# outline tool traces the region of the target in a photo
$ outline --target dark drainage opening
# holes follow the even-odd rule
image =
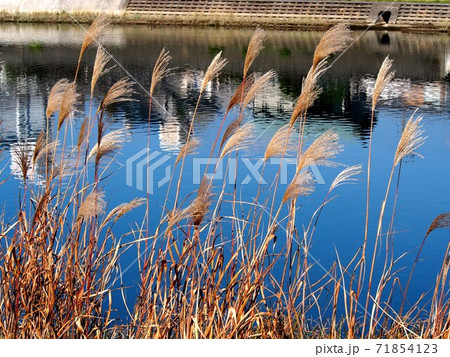
[[[390,37],[388,33],[384,33],[379,39],[379,43],[382,44],[390,44]]]
[[[378,15],[378,21],[376,22],[385,22],[386,24],[389,23],[390,18],[391,16],[391,12],[389,11],[383,11],[385,12],[380,12]]]

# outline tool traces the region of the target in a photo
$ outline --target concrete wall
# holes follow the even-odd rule
[[[128,4],[129,0],[0,0],[0,11],[17,12],[61,12],[65,11],[70,12],[96,12],[121,13],[125,11]]]

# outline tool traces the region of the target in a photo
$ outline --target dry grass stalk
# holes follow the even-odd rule
[[[348,26],[344,24],[338,24],[329,29],[322,37],[314,53],[312,68],[316,68],[319,63],[324,60],[329,56],[335,53],[343,50],[347,48],[352,39],[350,35],[351,32]]]
[[[251,123],[247,123],[242,126],[236,129],[236,132],[232,135],[230,137],[224,146],[221,152],[220,158],[222,158],[229,153],[243,149],[250,145],[253,139],[254,135],[254,125]]]
[[[386,87],[391,81],[395,75],[395,71],[390,72],[392,65],[393,61],[389,59],[388,55],[384,60],[379,70],[376,81],[374,87],[372,101],[372,111],[374,110],[378,101],[379,97]]]
[[[88,133],[89,117],[85,117],[80,128],[80,129],[77,141],[77,145],[78,151],[87,138]]]
[[[323,134],[316,139],[308,148],[301,157],[301,158],[297,167],[298,172],[306,168],[312,164],[326,166],[336,166],[336,164],[328,159],[334,158],[338,153],[342,151],[342,146],[338,144],[339,135],[331,130],[329,130]]]
[[[47,101],[46,116],[48,118],[61,108],[62,98],[63,100],[64,95],[68,89],[71,85],[70,81],[66,79],[61,79],[54,85],[50,91],[49,96]]]
[[[101,14],[94,20],[87,32],[83,40],[80,52],[80,58],[81,58],[90,45],[94,42],[97,42],[105,29],[109,25],[109,21],[105,14]]]
[[[287,124],[278,129],[272,138],[269,143],[266,149],[264,157],[266,161],[272,157],[278,157],[283,155],[286,151],[290,151],[295,150],[296,146],[296,142],[294,140],[293,136],[291,136],[291,128],[289,124]]]
[[[157,85],[163,77],[164,77],[169,73],[171,69],[168,68],[169,62],[171,58],[168,51],[167,51],[163,48],[155,64],[153,69],[150,90],[150,95],[153,96],[154,91]]]
[[[414,120],[414,113],[408,121],[405,126],[395,154],[394,166],[398,165],[402,159],[409,155],[416,154],[421,157],[421,155],[414,152],[421,146],[422,146],[426,138],[422,136],[423,132],[421,124],[422,116]]]
[[[187,156],[193,153],[197,149],[199,145],[199,141],[198,141],[194,139],[190,139],[189,141],[185,143],[178,154],[175,163],[175,167],[178,163],[178,162]]]
[[[252,72],[251,74],[247,76],[247,77],[244,82],[243,80],[236,90],[233,95],[229,102],[226,112],[227,115],[231,109],[237,105],[240,104],[242,99],[245,98],[246,94],[251,86],[253,85],[254,81],[254,75]]]
[[[128,78],[123,78],[111,86],[101,102],[100,107],[103,110],[112,105],[117,103],[129,101],[134,101],[131,97],[135,92],[133,88],[134,83]]]
[[[362,165],[354,165],[346,168],[338,174],[338,175],[334,180],[330,187],[329,191],[331,191],[341,185],[346,184],[357,181],[357,179],[353,176],[359,175],[362,171]]]
[[[194,200],[189,207],[189,212],[193,221],[194,226],[198,227],[200,225],[207,213],[211,204],[212,192],[212,184],[210,180],[205,177],[201,181],[197,196]]]
[[[307,196],[311,194],[314,190],[314,181],[311,174],[305,170],[297,173],[296,174],[284,193],[282,200],[283,203],[291,199],[295,199],[300,196]]]
[[[109,212],[104,221],[104,224],[110,221],[114,216],[114,223],[122,217],[129,212],[142,205],[145,203],[145,199],[141,198],[136,198],[131,201],[127,203],[124,203],[119,205]]]
[[[76,91],[76,83],[71,83],[67,88],[62,98],[58,121],[58,132],[66,120],[76,109],[75,107],[79,97],[79,95]]]
[[[426,236],[427,236],[433,231],[437,229],[449,229],[450,227],[450,213],[445,213],[438,215],[433,221],[427,231]]]
[[[318,87],[317,83],[319,78],[328,68],[324,59],[314,68],[315,69],[311,68],[303,82],[302,87],[302,91],[295,105],[290,121],[291,127],[296,122],[298,118],[306,113],[309,108],[313,105],[315,100],[318,98],[322,91],[322,88]]]
[[[94,64],[93,72],[91,80],[91,97],[93,97],[94,90],[99,78],[111,70],[113,67],[110,68],[105,70],[105,68],[111,57],[110,56],[103,48],[104,47],[99,46],[97,50],[97,52]]]
[[[264,75],[257,79],[249,89],[244,99],[243,106],[244,107],[246,107],[250,101],[252,101],[260,91],[264,89],[268,82],[269,82],[274,78],[275,74],[276,73],[272,70],[268,71]]]
[[[100,144],[100,149],[97,142],[90,152],[88,158],[95,156],[97,156],[97,161],[100,161],[104,157],[112,154],[121,148],[123,144],[125,133],[123,129],[118,130],[114,131],[107,134],[102,138]]]
[[[77,220],[82,219],[86,220],[92,217],[98,216],[104,213],[106,207],[106,203],[104,199],[104,192],[93,192],[87,196],[81,204],[78,213]]]
[[[243,117],[241,116],[239,116],[233,120],[227,127],[222,138],[219,151],[221,151],[222,148],[225,143],[236,131],[241,125],[243,121]]]
[[[213,59],[206,72],[204,76],[204,77],[200,91],[200,93],[204,93],[203,92],[210,81],[219,75],[220,72],[228,62],[226,59],[221,57],[222,55],[222,51],[220,51]]]
[[[259,54],[263,48],[263,44],[266,38],[266,34],[264,30],[259,27],[257,27],[249,42],[245,59],[243,73],[243,77],[246,78],[248,71],[252,64]]]

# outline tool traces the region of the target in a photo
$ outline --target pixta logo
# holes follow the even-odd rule
[[[235,183],[242,185],[255,184],[267,185],[266,180],[262,176],[262,167],[267,166],[272,166],[272,170],[278,171],[279,179],[279,183],[283,185],[288,185],[294,176],[297,165],[297,160],[292,158],[272,158],[266,162],[261,158],[252,160],[248,158],[229,158],[224,160],[223,158],[210,158],[196,157],[191,160],[188,165],[192,165],[187,171],[188,175],[185,175],[185,180],[191,179],[194,185],[198,185],[204,176],[212,180],[226,183],[232,185]],[[145,191],[149,194],[154,194],[156,190],[160,188],[170,181],[172,171],[171,156],[157,151],[148,150],[145,148],[129,158],[126,162],[126,182],[127,186],[134,187],[138,190]],[[307,169],[315,180],[317,184],[326,184],[317,166],[313,162],[309,164]],[[237,171],[238,167],[241,174],[238,180]]]
[[[156,189],[160,188],[164,185],[169,182],[171,174],[170,155],[165,154],[145,148],[126,160],[126,185],[148,193],[149,194],[153,194]],[[146,177],[145,186],[144,185],[144,180]]]

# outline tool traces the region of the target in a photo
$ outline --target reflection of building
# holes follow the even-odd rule
[[[22,142],[18,143],[11,143],[9,150],[10,156],[10,170],[11,174],[17,178],[17,180],[23,182],[23,174],[21,164],[21,160],[27,159],[27,180],[33,182],[34,184],[41,185],[45,184],[45,178],[46,170],[45,165],[43,160],[38,160],[40,161],[33,166],[32,158],[35,146],[35,142]]]
[[[42,130],[46,128],[45,110],[46,106],[46,88],[42,88],[35,77],[18,74],[12,75],[8,73],[9,67],[6,64],[0,67],[0,102],[2,126],[2,140],[6,142],[24,141],[32,138],[36,138]],[[52,126],[50,123],[50,130]]]
[[[394,79],[394,80],[390,82],[380,96],[380,101],[388,101],[395,106],[403,106],[403,105],[419,107],[426,105],[437,107],[446,107],[446,88],[444,82],[413,83],[411,80],[405,79]],[[360,81],[362,87],[364,87],[369,98],[372,98],[373,90],[375,83],[375,78],[362,78]]]
[[[179,124],[175,119],[171,117],[162,123],[161,123],[158,131],[158,135],[160,142],[160,146],[162,150],[167,151],[178,151],[183,144],[181,140],[181,135],[180,131],[182,130]]]
[[[61,148],[57,148],[55,153],[53,150],[47,153],[43,153],[39,156],[34,164],[32,159],[34,152],[36,142],[27,141],[23,142],[11,143],[9,147],[10,163],[10,171],[19,181],[23,181],[23,174],[21,165],[21,161],[26,159],[28,168],[27,173],[27,180],[32,181],[34,184],[41,185],[45,184],[45,179],[46,175],[50,175],[51,169],[49,169],[53,166],[53,172],[56,176],[56,171],[64,176],[75,173],[74,171],[78,162],[76,154],[71,156],[66,152],[64,162],[64,168],[61,172],[62,163],[61,156],[62,155]]]

